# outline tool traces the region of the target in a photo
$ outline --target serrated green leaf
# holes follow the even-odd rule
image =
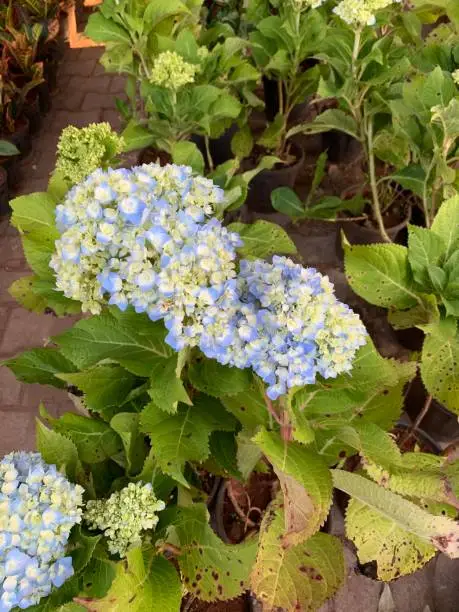
[[[284,546],[292,546],[302,542],[319,530],[325,521],[331,505],[332,497],[332,481],[330,472],[325,462],[316,452],[296,442],[284,442],[278,433],[262,430],[253,438],[271,463],[279,479],[284,496],[285,532],[283,539]]]
[[[125,369],[114,364],[105,364],[86,369],[80,372],[65,374],[61,374],[57,377],[75,386],[85,394],[85,404],[91,410],[106,416],[111,414],[110,408],[121,405],[135,384],[136,377]]]
[[[10,205],[13,211],[11,222],[20,232],[36,232],[40,231],[58,237],[58,233],[55,226],[55,201],[47,192],[41,193],[34,193],[18,197],[10,201]]]
[[[141,125],[134,120],[131,120],[123,131],[121,135],[125,144],[123,151],[128,152],[145,148],[153,145],[156,139],[153,133],[145,127]]]
[[[259,426],[269,427],[269,415],[264,396],[264,386],[262,382],[252,377],[251,385],[245,390],[237,394],[222,396],[221,401],[227,410],[232,413],[245,428],[254,430]]]
[[[421,375],[428,392],[445,405],[450,410],[459,415],[459,337],[456,319],[449,317],[448,319],[439,321],[435,326],[430,326],[423,345],[421,367]]]
[[[428,272],[429,266],[439,264],[446,252],[446,245],[442,237],[438,235],[434,232],[425,228],[410,225],[408,236],[408,259],[413,275],[414,280],[421,286],[426,286],[428,290],[431,286]]]
[[[402,187],[411,191],[420,197],[423,197],[425,183],[427,179],[424,169],[418,165],[410,165],[397,171],[388,177],[401,185]]]
[[[206,506],[202,504],[195,504],[190,507],[178,507],[170,516],[171,527],[168,532],[169,536],[173,537],[174,543],[178,540],[178,545],[181,551],[177,559],[182,573],[187,590],[193,595],[204,601],[224,600],[236,597],[242,593],[247,587],[248,576],[255,559],[257,547],[257,540],[253,539],[236,545],[225,544],[214,532],[209,524],[209,516]]]
[[[80,525],[76,525],[72,531],[70,539],[70,543],[72,560],[72,564],[74,571],[77,575],[83,572],[91,560],[98,542],[102,539],[102,535],[88,535],[83,532]]]
[[[45,462],[52,465],[56,465],[59,469],[63,469],[71,481],[75,482],[77,478],[77,474],[81,467],[79,459],[77,447],[71,439],[53,430],[46,427],[41,421],[37,419],[36,424],[36,444],[37,448]]]
[[[110,588],[116,575],[116,564],[108,559],[103,559],[95,557],[88,564],[83,573],[82,582],[83,595],[88,598],[101,598],[105,596]]]
[[[54,273],[50,266],[50,261],[51,257],[55,251],[55,241],[58,236],[56,231],[45,228],[46,229],[31,231],[22,236],[22,243],[27,262],[32,271],[41,278],[48,279],[54,279]]]
[[[30,311],[39,313],[43,313],[47,305],[46,299],[45,298],[34,293],[32,288],[33,284],[33,279],[37,278],[34,276],[25,276],[13,282],[9,289],[10,295],[20,304],[25,308]]]
[[[62,389],[65,385],[56,375],[60,373],[70,373],[75,371],[75,366],[56,349],[48,348],[40,348],[23,352],[18,356],[3,362],[15,375],[20,380],[27,383],[37,383],[45,385],[51,385]]]
[[[248,369],[242,370],[234,367],[224,366],[213,360],[203,358],[191,364],[188,370],[188,376],[191,383],[198,390],[215,397],[221,397],[241,393],[248,390],[252,382],[252,377],[251,373]]]
[[[405,309],[414,306],[418,300],[412,286],[412,281],[408,264],[408,250],[400,245],[390,244],[377,244],[375,245],[344,245],[346,276],[353,290],[370,303],[387,308]]]
[[[203,156],[195,143],[188,141],[180,141],[173,144],[171,148],[171,152],[173,163],[180,165],[190,166],[196,174],[204,175],[205,164]]]
[[[236,158],[243,159],[249,156],[252,150],[254,142],[251,130],[248,125],[242,128],[235,133],[231,141],[231,150],[233,154]]]
[[[258,464],[262,456],[262,453],[258,445],[253,442],[253,431],[242,429],[237,435],[237,462],[238,468],[244,480],[247,480],[257,464]]]
[[[90,367],[105,359],[112,359],[134,374],[148,377],[154,364],[171,356],[173,351],[164,341],[166,333],[162,324],[151,322],[147,316],[126,312],[120,313],[105,312],[101,315],[80,321],[72,328],[53,340],[60,346],[62,354],[82,369]]]
[[[177,354],[166,360],[153,364],[151,371],[151,386],[148,392],[154,404],[166,412],[175,413],[179,402],[185,403],[191,405],[192,403],[184,387],[182,380],[177,377]]]
[[[52,174],[49,180],[48,185],[47,192],[53,199],[57,203],[63,200],[70,188],[69,184],[64,177],[59,171],[55,170]]]
[[[273,208],[279,212],[295,219],[303,218],[305,214],[305,205],[291,188],[285,187],[279,187],[272,192],[271,197],[271,201]]]
[[[102,599],[76,599],[92,612],[143,612],[147,610],[151,612],[179,612],[182,595],[181,583],[177,572],[172,563],[161,557],[144,558],[139,547],[128,552],[126,562],[120,562],[116,564],[116,575],[106,596]]]
[[[310,123],[297,126],[290,129],[287,134],[287,138],[299,133],[312,134],[316,134],[336,130],[343,132],[359,141],[359,130],[356,122],[350,115],[339,109],[328,109],[319,115]]]
[[[431,231],[438,235],[446,243],[445,259],[448,259],[455,251],[459,249],[459,196],[454,196],[442,204],[436,215],[431,227]]]
[[[409,163],[410,157],[409,142],[403,135],[395,133],[392,131],[384,129],[378,132],[373,142],[373,149],[376,156],[381,160],[395,167],[401,167],[405,166]]]
[[[110,424],[112,428],[121,438],[124,448],[126,459],[127,472],[130,474],[136,474],[142,470],[147,453],[145,446],[144,437],[139,431],[139,415],[132,413],[124,413],[122,412],[117,414],[111,419]]]
[[[360,563],[364,564],[376,560],[379,580],[389,581],[414,572],[422,567],[435,555],[436,551],[435,547],[418,536],[410,533],[398,526],[394,522],[358,500],[350,499],[346,513],[346,535],[355,543]]]
[[[231,224],[227,227],[231,231],[239,233],[244,243],[242,247],[239,247],[238,252],[242,257],[250,259],[257,258],[265,259],[275,254],[295,254],[297,251],[295,245],[288,235],[286,231],[277,224],[262,220],[259,220],[252,224],[245,224],[237,222]]]
[[[50,419],[53,429],[72,440],[78,449],[78,454],[82,462],[91,464],[103,461],[119,453],[122,449],[122,442],[118,435],[104,422],[72,413],[68,412],[58,419]]]
[[[232,416],[228,414],[218,400],[207,396],[200,396],[195,399],[194,405],[189,407],[179,406],[177,413],[172,415],[166,414],[153,404],[146,407],[140,415],[140,430],[150,435],[154,455],[161,470],[186,487],[189,486],[183,474],[183,467],[187,461],[194,461],[201,462],[209,458],[209,436],[214,431],[232,431],[235,427],[235,421]]]
[[[94,41],[104,43],[110,42],[117,43],[125,43],[129,44],[131,42],[129,34],[125,29],[114,21],[105,17],[100,11],[90,15],[85,31],[86,35]]]
[[[437,303],[437,299],[434,295],[424,294],[418,294],[422,302],[407,310],[388,311],[388,320],[394,329],[407,329],[418,326],[434,323],[439,321],[440,315]]]
[[[456,522],[445,516],[435,516],[428,513],[415,504],[394,493],[383,488],[371,481],[356,474],[334,469],[332,473],[335,486],[371,509],[403,530],[416,536],[453,558],[459,557],[459,526]]]
[[[251,587],[257,597],[263,604],[263,609],[267,612],[278,610],[318,610],[323,603],[336,592],[343,583],[345,578],[344,558],[342,545],[338,539],[325,533],[317,533],[301,544],[287,548],[282,545],[285,519],[282,510],[274,502],[268,509],[262,523],[258,555],[251,576]]]
[[[241,479],[242,475],[238,467],[237,455],[238,449],[234,432],[219,431],[215,431],[211,434],[209,443],[210,449],[210,457],[206,464],[208,470],[212,473],[228,478],[230,476],[237,479]]]
[[[34,275],[22,277],[14,282],[9,288],[9,292],[22,306],[31,311],[39,313],[47,313],[49,308],[58,316],[63,316],[73,314],[81,313],[81,303],[67,298],[63,294],[56,290],[54,281],[39,278]]]

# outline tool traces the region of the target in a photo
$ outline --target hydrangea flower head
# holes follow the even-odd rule
[[[333,10],[339,17],[352,26],[359,27],[367,25],[372,27],[376,22],[376,18],[375,13],[380,10],[394,3],[400,3],[402,0],[342,0]]]
[[[333,378],[342,373],[349,372],[357,349],[366,343],[366,331],[358,316],[336,299],[331,282],[312,268],[305,268],[284,257],[274,257],[272,263],[261,261],[242,261],[232,300],[214,313],[214,319],[219,321],[220,329],[211,337],[213,324],[210,320],[199,345],[204,354],[221,362],[241,368],[251,367],[268,385],[267,395],[274,400],[287,392],[288,388],[315,383],[317,375],[327,378]],[[228,341],[222,346],[222,327],[226,328]]]
[[[193,295],[183,287],[193,279],[200,278],[201,288],[207,288],[218,279],[234,275],[234,247],[235,237],[227,232],[216,219],[209,220],[222,204],[224,197],[223,191],[204,177],[193,177],[191,168],[182,166],[149,164],[131,169],[96,171],[68,193],[64,202],[56,208],[57,227],[62,232],[50,264],[56,273],[56,285],[67,297],[81,301],[83,310],[98,314],[105,303],[116,305],[123,310],[130,304],[139,312],[147,312],[154,321],[170,313],[179,314],[180,309],[192,309],[191,299],[199,300],[199,294]],[[198,268],[205,244],[216,244],[216,237],[222,240],[214,262],[205,275]],[[228,255],[222,254],[225,249],[229,251]]]
[[[57,147],[57,156],[56,169],[73,184],[81,182],[91,173],[99,167],[107,167],[118,154],[122,152],[124,144],[123,138],[113,131],[109,123],[104,122],[100,123],[94,123],[82,128],[71,126],[66,127],[62,132]]]
[[[150,77],[150,81],[154,84],[167,89],[177,90],[187,84],[194,82],[195,75],[198,70],[198,66],[187,62],[179,54],[174,51],[166,51],[159,54],[154,61]]]
[[[108,548],[111,553],[124,557],[131,546],[137,546],[141,544],[141,535],[144,530],[155,529],[158,519],[156,512],[165,509],[165,503],[155,497],[151,484],[145,484],[141,482],[129,484],[120,491],[114,493],[106,500],[97,500],[88,502],[84,517],[91,529],[98,529],[104,531],[104,535],[108,538]]]
[[[81,521],[82,487],[72,484],[52,465],[44,463],[39,453],[16,452],[5,456],[0,463],[0,611],[7,612],[17,606],[24,609],[38,603],[41,598],[47,596],[53,587],[59,587],[73,574],[72,559],[64,554],[72,526]]]

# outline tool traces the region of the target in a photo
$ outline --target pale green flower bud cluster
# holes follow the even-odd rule
[[[317,8],[321,6],[325,1],[326,0],[291,0],[291,1],[295,10],[301,11],[305,10],[309,8]]]
[[[108,540],[108,548],[111,553],[124,557],[130,547],[140,546],[142,532],[156,527],[158,520],[156,513],[165,508],[165,503],[155,497],[151,484],[131,483],[120,491],[114,493],[106,500],[89,501],[84,515],[85,520],[89,525],[90,529],[100,529]]]
[[[366,25],[371,26],[376,23],[376,17],[375,13],[379,10],[387,7],[395,2],[399,3],[402,0],[342,0],[333,10],[339,17],[349,24],[357,27]]]
[[[56,167],[57,171],[63,174],[73,185],[82,181],[91,173],[98,168],[107,168],[115,157],[122,152],[124,145],[123,138],[113,131],[109,123],[103,122],[91,124],[81,129],[71,125],[67,127],[62,131],[57,147],[57,158]]]
[[[155,59],[150,77],[150,81],[154,84],[167,89],[177,90],[187,84],[194,82],[194,78],[199,66],[186,62],[178,53],[171,51],[164,51]]]
[[[452,77],[455,83],[459,86],[459,69],[457,69],[452,73]]]

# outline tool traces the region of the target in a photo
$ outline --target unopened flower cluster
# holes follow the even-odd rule
[[[164,319],[171,331],[168,340],[174,348],[182,348],[173,342],[186,316],[191,322],[196,311],[210,301],[225,281],[235,275],[235,249],[240,243],[240,238],[223,227],[217,219],[211,217],[222,204],[224,192],[207,179],[193,176],[190,168],[171,165],[163,167],[152,163],[129,170],[123,169],[94,172],[86,181],[71,190],[63,204],[56,208],[57,225],[62,234],[56,245],[56,252],[50,262],[56,273],[56,285],[67,297],[82,301],[83,310],[98,314],[106,301],[124,311],[130,304],[138,313],[146,312],[152,320]]]
[[[350,371],[356,350],[366,342],[366,332],[358,316],[336,299],[331,282],[312,268],[305,268],[284,257],[274,257],[272,263],[261,261],[241,261],[237,281],[228,285],[227,294],[221,305],[207,310],[202,319],[203,329],[200,348],[208,356],[222,363],[241,368],[252,368],[268,385],[267,394],[273,400],[287,392],[288,388],[314,383],[318,374],[327,379]]]
[[[377,11],[385,8],[394,3],[400,3],[402,0],[342,0],[333,10],[336,14],[348,24],[359,27],[367,25],[372,27],[376,22],[376,13]]]
[[[108,548],[111,553],[124,557],[131,546],[137,546],[141,544],[141,537],[142,531],[155,528],[158,521],[157,513],[165,508],[165,503],[155,497],[151,484],[131,483],[120,491],[114,493],[106,500],[97,500],[88,502],[84,517],[91,529],[98,529],[103,531],[108,540]]]
[[[157,56],[154,61],[150,77],[150,81],[154,84],[167,89],[177,90],[187,84],[194,82],[194,78],[199,66],[187,62],[179,54],[174,51],[165,51]]]
[[[92,172],[100,167],[107,167],[123,149],[124,141],[117,133],[113,131],[109,123],[103,121],[102,123],[92,124],[80,129],[74,126],[68,126],[62,132],[57,147],[57,154],[56,170],[73,184],[81,182]]]
[[[7,612],[16,606],[24,609],[36,604],[51,592],[53,587],[60,587],[73,573],[72,558],[66,555],[66,547],[71,528],[81,520],[82,488],[72,484],[52,465],[44,463],[39,453],[16,452],[5,456],[0,463],[0,611]]]
[[[305,10],[308,8],[317,8],[321,6],[325,1],[326,0],[291,0],[292,3],[294,8],[299,11]]]

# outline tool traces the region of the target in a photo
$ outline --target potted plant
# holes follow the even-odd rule
[[[5,159],[19,154],[18,150],[10,141],[0,140],[0,216],[6,215],[10,211],[9,206],[8,176],[6,168],[1,164],[2,158]]]

